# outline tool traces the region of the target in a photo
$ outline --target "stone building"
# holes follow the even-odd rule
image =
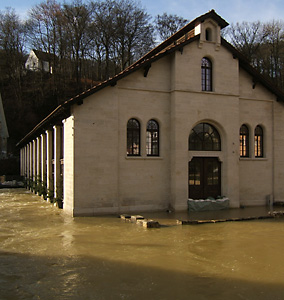
[[[21,149],[21,174],[31,179],[41,175],[49,188],[54,186],[55,194],[63,188],[64,210],[72,216],[165,210],[169,208],[178,211],[187,210],[187,200],[221,196],[229,198],[231,207],[265,205],[268,199],[284,201],[284,129],[282,125],[284,118],[284,94],[252,68],[241,54],[220,36],[220,31],[229,24],[213,10],[194,20],[119,74],[60,105],[19,142]]]

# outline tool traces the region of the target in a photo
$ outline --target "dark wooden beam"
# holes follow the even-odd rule
[[[144,77],[147,77],[150,67],[151,69],[151,64],[149,64],[145,66],[144,69]]]
[[[77,101],[77,105],[82,105],[83,103],[83,99],[82,98]]]
[[[252,88],[255,89],[257,82],[258,81],[254,78],[253,77]]]

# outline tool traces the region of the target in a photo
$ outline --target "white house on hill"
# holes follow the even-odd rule
[[[21,173],[31,180],[38,176],[59,194],[63,186],[64,210],[72,216],[93,215],[105,213],[115,213],[165,210],[169,208],[179,211],[187,210],[187,200],[223,196],[229,197],[230,207],[265,205],[268,198],[277,201],[284,201],[284,126],[284,93],[260,75],[234,47],[221,37],[220,31],[229,24],[213,10],[194,20],[119,74],[60,105],[19,142],[21,149]]]
[[[47,72],[52,74],[53,70],[51,61],[52,62],[54,58],[52,54],[38,50],[32,49],[29,54],[29,55],[25,64],[25,68],[28,70],[35,71],[42,71]]]

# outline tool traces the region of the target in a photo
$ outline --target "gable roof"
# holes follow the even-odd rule
[[[203,22],[207,19],[213,19],[222,29],[229,25],[226,21],[217,14],[214,9],[190,22],[170,37],[160,44],[124,70],[114,76],[71,98],[60,105],[44,119],[30,132],[16,145],[20,146],[29,140],[39,132],[37,131],[43,131],[56,122],[70,116],[70,107],[75,104],[82,104],[84,99],[106,87],[116,85],[117,81],[140,69],[144,68],[144,75],[145,77],[152,63],[165,56],[178,50],[181,50],[184,46],[197,40],[200,38],[200,34],[196,35],[194,33],[195,26]],[[251,66],[247,59],[235,48],[229,43],[225,39],[221,38],[221,44],[231,52],[234,57],[239,59],[239,65],[250,74],[256,82],[260,82],[262,84],[277,96],[278,101],[284,101],[284,92],[276,87],[272,82],[263,76]]]
[[[52,53],[44,52],[40,50],[38,50],[32,49],[32,50],[40,61],[49,61],[53,60],[54,56]]]

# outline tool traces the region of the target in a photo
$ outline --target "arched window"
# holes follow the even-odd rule
[[[207,123],[200,123],[193,128],[189,137],[189,150],[206,151],[220,151],[221,149],[221,141],[220,136],[217,130],[211,125]]]
[[[154,120],[150,120],[147,124],[146,150],[147,156],[159,156],[159,124]]]
[[[210,60],[208,58],[204,57],[203,59],[202,57],[201,68],[201,77],[202,91],[212,91],[212,64]]]
[[[261,126],[259,125],[255,127],[254,140],[255,146],[254,144],[255,152],[255,157],[260,158],[258,157],[263,157],[263,130]]]
[[[207,28],[205,32],[206,37],[206,41],[212,41],[212,30],[209,28]]]
[[[249,157],[249,130],[247,126],[246,125],[242,125],[240,129],[240,157]]]
[[[138,120],[132,118],[132,119],[129,120],[127,124],[127,155],[130,156],[139,156],[140,154],[140,124]]]

